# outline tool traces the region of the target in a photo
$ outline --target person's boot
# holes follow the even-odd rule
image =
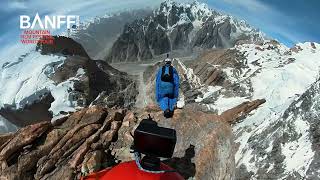
[[[170,115],[171,113],[169,109],[168,109],[164,111],[164,117],[166,118],[170,118],[171,116]]]

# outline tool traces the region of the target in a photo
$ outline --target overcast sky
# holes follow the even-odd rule
[[[297,0],[212,0],[201,0],[209,5],[210,8],[235,16],[240,19],[244,19],[250,24],[266,33],[270,37],[277,39],[289,47],[298,42],[313,41],[320,42],[320,25],[319,21],[320,15],[320,11],[316,8],[320,8],[320,1],[316,0],[309,0],[307,1]],[[152,8],[160,4],[161,0],[72,0],[1,0],[0,5],[0,20],[1,24],[0,33],[0,39],[1,49],[10,44],[18,43],[20,31],[19,26],[19,15],[25,15],[34,16],[37,12],[41,15],[80,15],[82,21],[93,17],[124,10],[142,8]],[[181,2],[190,0],[178,0]]]

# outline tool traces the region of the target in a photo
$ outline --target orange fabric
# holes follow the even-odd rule
[[[82,178],[81,180],[114,180],[112,179],[119,180],[184,180],[184,178],[179,174],[175,172],[170,172],[157,174],[151,173],[146,172],[139,170],[135,163],[135,161],[131,161],[129,162],[125,162],[118,165],[110,169],[103,170],[96,173],[91,174],[88,176]],[[161,164],[161,170],[171,170],[173,169],[164,164]]]

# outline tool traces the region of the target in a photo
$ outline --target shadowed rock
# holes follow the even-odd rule
[[[48,122],[44,122],[42,123],[31,125],[21,129],[16,133],[17,135],[15,136],[6,143],[1,146],[0,159],[0,161],[6,160],[8,158],[17,151],[24,147],[25,146],[32,143],[35,139],[42,135],[50,126],[50,123]]]
[[[36,50],[40,50],[41,54],[45,55],[50,54],[55,54],[72,55],[70,56],[78,55],[84,57],[88,57],[88,56],[82,45],[81,45],[72,39],[67,37],[61,36],[53,36],[53,44],[46,44],[38,43],[36,47]]]

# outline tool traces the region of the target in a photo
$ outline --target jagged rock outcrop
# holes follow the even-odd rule
[[[5,134],[1,134],[0,137],[0,144],[2,145],[6,142],[8,142],[6,141],[13,137],[14,133],[7,133]]]
[[[61,36],[52,36],[53,40],[53,44],[48,44],[38,43],[35,49],[40,51],[42,55],[53,54],[55,54],[60,53],[60,54],[73,56],[76,55],[84,57],[88,57],[88,56],[82,45],[78,43],[72,39],[67,37]]]
[[[243,120],[247,116],[251,113],[250,112],[256,109],[261,105],[267,101],[264,99],[256,99],[258,100],[244,102],[237,106],[231,109],[224,111],[221,115],[227,123],[233,124],[239,121],[239,120]]]
[[[244,70],[242,69],[248,68],[243,54],[234,49],[228,49],[226,50],[208,50],[201,54],[189,67],[193,69],[195,75],[199,78],[201,83],[210,86],[219,86],[223,87],[224,92],[221,92],[226,96],[230,97],[239,95],[244,96],[248,95],[248,91],[240,86],[241,83],[251,85],[251,80],[246,80],[242,82],[230,80],[230,74],[228,74],[228,70],[232,69],[232,73],[236,78],[238,74],[242,74]],[[211,103],[209,99],[213,97],[208,97],[203,101]]]
[[[198,49],[217,48],[226,48],[233,47],[239,41],[258,42],[263,39],[262,33],[252,28],[243,21],[239,21],[230,16],[223,15],[215,11],[210,9],[204,4],[197,2],[189,4],[179,4],[172,1],[164,1],[160,6],[152,15],[136,20],[131,23],[126,24],[122,33],[114,43],[107,57],[108,62],[138,61],[143,60],[147,60],[165,53],[172,51],[183,51],[184,55],[191,52],[194,48]]]
[[[100,156],[104,162],[113,163],[106,158],[112,158],[107,153],[112,140],[122,123],[121,122],[125,114],[125,110],[107,110],[101,107],[93,107],[73,113],[72,115],[57,122],[54,126],[47,122],[31,125],[21,129],[10,138],[6,143],[1,146],[0,153],[0,157],[2,164],[1,173],[1,179],[53,179],[57,178],[68,179],[75,179],[76,175],[80,175],[81,169],[81,165],[85,157],[91,158],[95,153],[100,152]]]
[[[257,106],[248,104],[244,105],[239,105],[238,110],[232,111],[227,116],[204,113],[187,108],[183,110],[176,110],[172,119],[165,119],[161,111],[155,106],[148,106],[147,108],[138,110],[134,112],[123,109],[109,109],[99,106],[94,106],[75,112],[69,116],[59,119],[52,124],[49,122],[43,122],[21,128],[15,134],[0,135],[0,142],[4,142],[0,147],[0,179],[79,179],[80,175],[100,170],[107,167],[111,167],[118,162],[131,160],[132,156],[129,151],[134,138],[130,135],[141,120],[149,114],[157,121],[160,126],[175,128],[177,132],[178,139],[173,158],[162,161],[177,169],[185,178],[194,177],[197,179],[208,179],[212,178],[221,179],[233,179],[235,174],[234,159],[234,147],[232,131],[228,123],[234,121],[232,119],[248,113]]]
[[[27,104],[20,108],[16,108],[16,106],[14,105],[6,105],[0,109],[0,114],[11,123],[18,127],[22,127],[31,124],[42,121],[50,121],[52,117],[52,113],[51,112],[47,110],[50,108],[51,104],[54,100],[54,98],[50,92],[46,89],[43,89],[33,94],[30,99],[31,99],[35,96],[39,98],[35,101],[29,103],[26,99]]]

